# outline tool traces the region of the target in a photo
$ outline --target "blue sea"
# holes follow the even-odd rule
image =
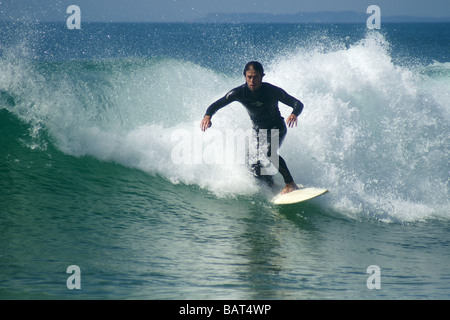
[[[63,23],[10,23],[0,24],[0,299],[117,299],[186,300],[433,299],[450,299],[450,204],[449,200],[450,118],[450,24],[383,24],[380,30],[368,30],[365,24],[222,24],[83,23],[81,30],[71,30]],[[249,60],[259,60],[266,67],[264,80],[282,88],[305,104],[296,128],[290,129],[280,151],[297,183],[307,186],[328,188],[328,193],[304,203],[277,207],[270,200],[275,191],[259,184],[235,155],[240,145],[238,134],[252,127],[244,107],[234,102],[214,115],[212,128],[203,133],[198,125],[209,105],[243,82],[242,69]],[[281,114],[286,118],[292,109],[280,103]],[[283,185],[280,175],[274,176],[279,191]],[[78,272],[68,266],[78,266]]]

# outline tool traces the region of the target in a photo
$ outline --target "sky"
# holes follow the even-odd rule
[[[445,17],[450,16],[450,0],[0,0],[0,20],[65,21],[70,15],[66,11],[70,4],[80,6],[82,21],[139,22],[192,22],[210,13],[255,13],[288,14],[303,12],[331,11],[335,12],[344,11],[352,11],[365,13],[368,6],[375,5],[380,7],[382,15],[389,16]]]

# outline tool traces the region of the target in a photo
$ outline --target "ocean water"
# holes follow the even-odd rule
[[[0,40],[0,299],[450,299],[450,206],[449,202],[450,64],[450,24],[384,24],[380,30],[367,30],[365,25],[341,24],[106,24],[84,23],[81,30],[69,30],[64,23],[1,23]],[[208,105],[244,81],[241,69],[250,60],[260,60],[266,68],[265,81],[281,87],[306,104],[297,127],[290,130],[280,151],[298,184],[327,188],[329,193],[305,203],[278,207],[269,202],[274,192],[256,183],[239,157],[239,133],[251,127],[245,108],[234,102],[213,117],[213,127],[203,134],[198,126]],[[71,264],[79,267],[81,273],[66,272]],[[281,113],[286,117],[291,109],[280,104]],[[80,284],[80,289],[70,289],[68,282]],[[276,176],[277,186],[282,189],[281,177]]]

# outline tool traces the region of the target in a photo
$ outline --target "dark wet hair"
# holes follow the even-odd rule
[[[251,68],[255,70],[256,72],[260,73],[261,76],[264,76],[264,71],[263,67],[261,63],[257,61],[251,61],[247,63],[244,69],[243,75],[246,76],[246,72]]]

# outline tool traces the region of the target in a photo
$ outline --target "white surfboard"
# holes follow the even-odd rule
[[[327,189],[310,187],[305,187],[298,185],[299,189],[288,193],[283,194],[279,194],[272,199],[273,203],[278,205],[291,204],[300,202],[308,200],[314,198],[323,194],[327,192]]]

